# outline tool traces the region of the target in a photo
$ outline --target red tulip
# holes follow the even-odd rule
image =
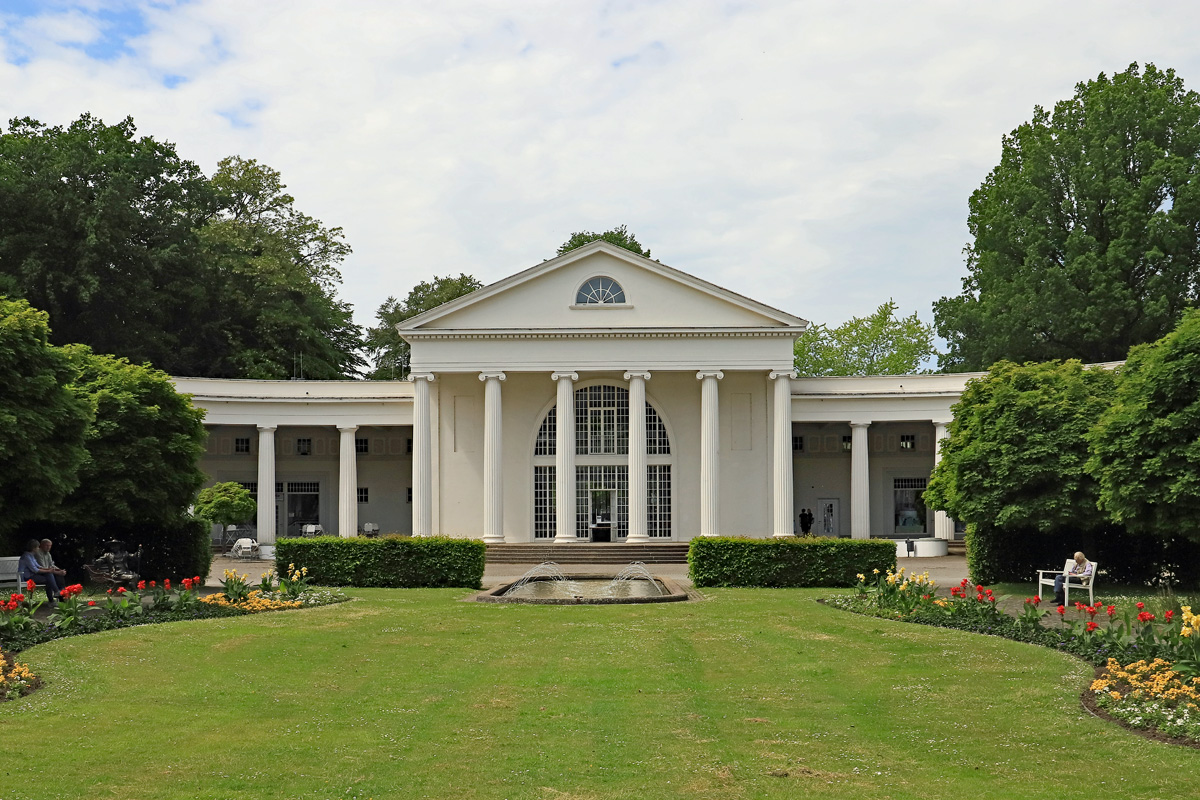
[[[1111,618],[1115,613],[1115,605],[1108,605],[1106,611],[1107,615]]]
[[[1087,625],[1086,632],[1091,632],[1095,630],[1099,627],[1098,624],[1091,620]]]
[[[1139,611],[1144,609],[1145,605],[1144,602],[1136,602],[1136,607]]]
[[[1056,610],[1060,615],[1060,616],[1064,615],[1066,610],[1064,605],[1059,605]]]
[[[96,601],[92,600],[89,600],[87,604],[89,606],[94,606],[96,605]]]
[[[1165,613],[1165,618],[1167,622],[1171,622],[1175,611],[1171,610],[1167,610]]]

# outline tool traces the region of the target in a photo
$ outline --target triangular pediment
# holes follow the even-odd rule
[[[806,321],[606,242],[596,241],[412,318],[397,326],[402,334],[426,331],[561,329],[724,329],[805,328]],[[597,276],[615,280],[624,292],[625,302],[612,304],[577,304],[579,288]]]

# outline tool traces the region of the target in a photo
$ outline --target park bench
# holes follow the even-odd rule
[[[1072,587],[1079,591],[1087,590],[1089,597],[1089,604],[1094,606],[1094,588],[1095,578],[1098,572],[1098,563],[1091,560],[1092,574],[1081,579],[1081,584],[1073,584],[1068,580],[1064,580],[1064,604],[1070,606],[1069,593]],[[1038,570],[1038,598],[1041,599],[1043,585],[1053,588],[1057,575],[1068,575],[1075,562],[1073,558],[1068,558],[1061,570]]]
[[[22,587],[19,574],[19,557],[2,557],[0,560],[0,588],[12,587],[18,590]]]

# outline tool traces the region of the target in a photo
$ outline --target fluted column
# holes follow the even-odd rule
[[[484,425],[484,517],[483,539],[485,543],[504,543],[503,490],[502,411],[502,398],[501,383],[507,378],[504,372],[486,372],[479,375],[480,380],[485,382]]]
[[[276,518],[275,491],[275,426],[258,426],[259,439],[258,446],[258,491],[256,525],[259,545],[271,545],[275,544]]]
[[[719,473],[719,445],[718,380],[723,379],[723,372],[719,371],[697,372],[697,379],[702,381],[701,398],[700,529],[701,536],[719,536],[720,492]]]
[[[357,480],[355,434],[358,426],[339,426],[340,439],[339,446],[339,493],[338,536],[345,538],[356,536],[358,523],[357,494]]]
[[[647,530],[647,465],[646,448],[646,392],[645,383],[650,377],[650,372],[625,372],[623,378],[629,382],[629,415],[628,470],[628,528],[627,543],[645,543],[650,541]]]
[[[937,510],[934,516],[934,536],[939,539],[953,540],[954,526],[953,521],[944,510]],[[948,423],[935,421],[935,468],[942,458],[942,445],[948,434]]]
[[[870,422],[851,422],[852,434],[851,453],[852,457],[851,472],[851,537],[857,539],[870,538],[870,495],[868,457],[868,437],[867,432]]]
[[[556,543],[572,543],[576,541],[575,411],[574,406],[574,382],[578,380],[578,374],[574,372],[554,372],[551,377],[557,384],[556,425]]]
[[[793,517],[793,458],[791,442],[791,371],[771,371],[769,378],[774,381],[774,413],[773,436],[774,441],[773,464],[773,525],[775,537],[791,537],[795,535]]]
[[[434,378],[432,373],[410,374],[410,379],[414,384],[413,464],[413,536],[428,536],[432,534],[432,471],[430,385]]]

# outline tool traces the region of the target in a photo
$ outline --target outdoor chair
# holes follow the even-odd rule
[[[1073,584],[1068,580],[1064,580],[1064,605],[1070,606],[1069,593],[1073,587],[1077,592],[1086,590],[1089,597],[1089,604],[1094,606],[1094,585],[1096,576],[1098,572],[1098,565],[1096,561],[1091,561],[1092,567],[1092,573],[1090,577],[1082,578],[1082,584]],[[1049,586],[1052,592],[1057,575],[1068,575],[1069,571],[1075,562],[1073,558],[1068,558],[1061,569],[1055,570],[1038,570],[1038,599],[1042,597],[1042,586]]]
[[[0,560],[0,588],[6,588],[11,586],[19,590],[22,584],[19,575],[19,557],[2,557]]]
[[[372,523],[364,523],[362,527],[363,536],[370,537],[378,536],[379,528],[378,524]]]
[[[230,551],[230,555],[235,558],[239,558],[248,560],[257,558],[259,553],[259,545],[255,540],[248,538],[241,538],[234,543]]]
[[[306,537],[312,536],[319,536],[325,534],[323,527],[319,524],[305,524],[301,526],[301,534]]]

